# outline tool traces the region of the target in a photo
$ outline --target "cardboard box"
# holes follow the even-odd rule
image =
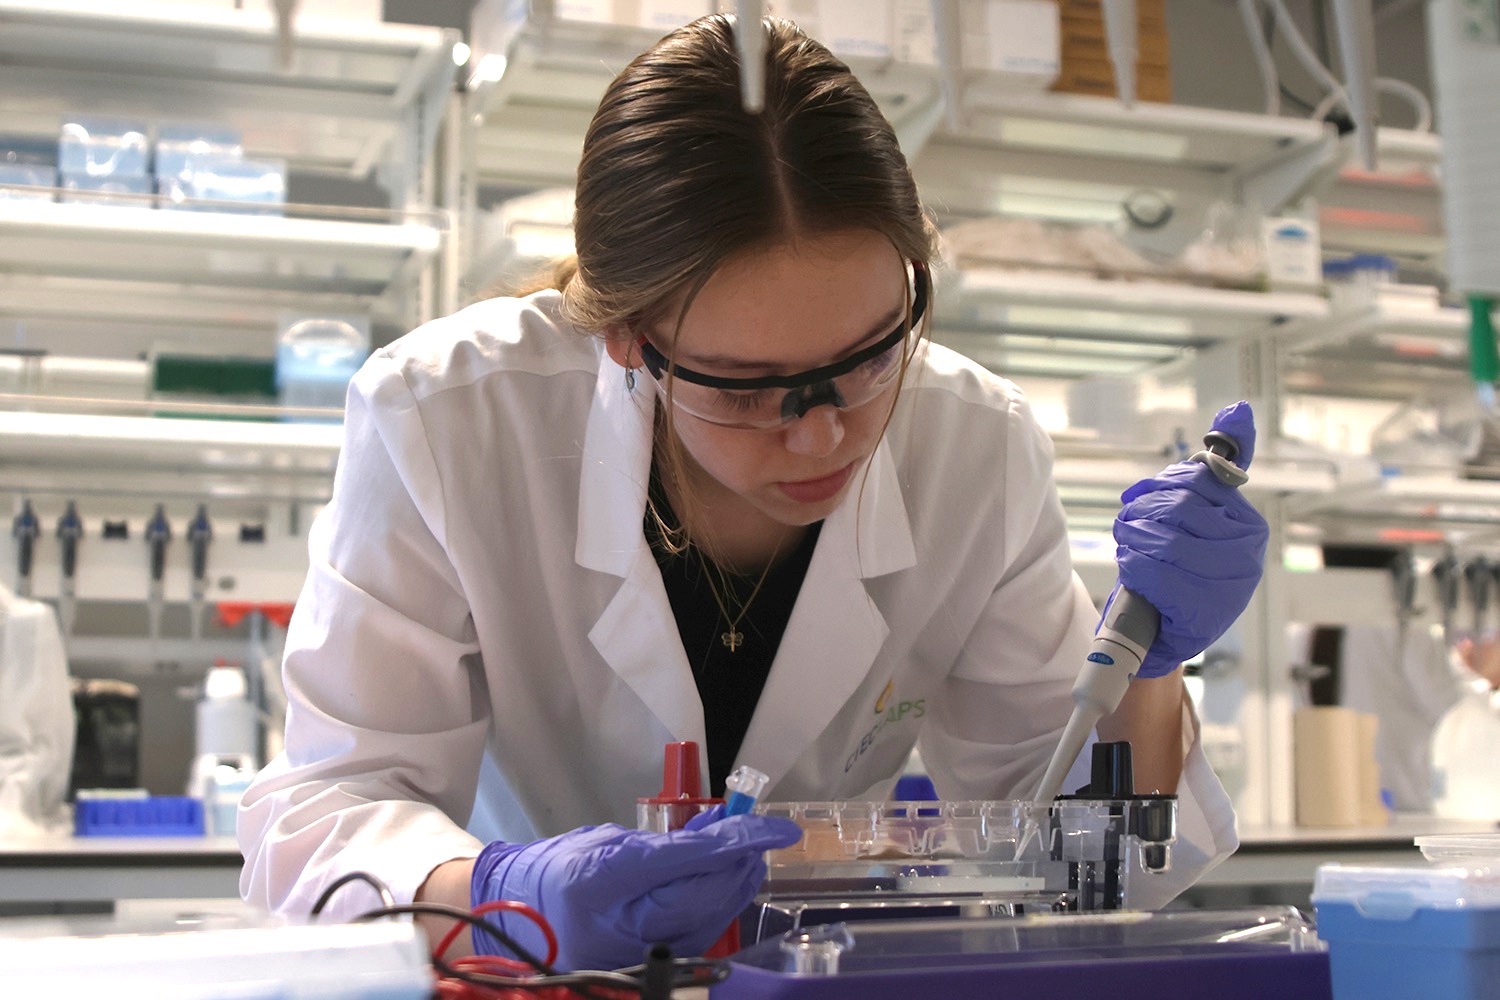
[[[1063,18],[1060,23],[1060,41],[1063,58],[1108,59],[1108,42],[1102,21],[1091,22],[1073,18]],[[1169,37],[1163,26],[1160,30],[1149,30],[1138,26],[1136,44],[1138,64],[1168,66],[1170,62]]]
[[[1069,39],[1065,34],[1061,47],[1061,57],[1064,64],[1075,61],[1101,61],[1112,62],[1107,44],[1103,41]],[[1138,39],[1136,66],[1152,66],[1166,68],[1170,66],[1169,47],[1165,36]]]
[[[1057,0],[1061,15],[1065,17],[1102,17],[1101,0]],[[1136,0],[1137,17],[1165,21],[1166,0]]]
[[[1107,60],[1072,60],[1064,63],[1057,80],[1050,89],[1056,92],[1061,92],[1110,97],[1118,96],[1112,63]],[[1138,65],[1136,72],[1136,98],[1143,101],[1170,103],[1172,99],[1171,77],[1168,68],[1163,66]]]

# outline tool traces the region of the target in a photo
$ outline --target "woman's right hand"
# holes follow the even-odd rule
[[[583,828],[528,844],[492,843],[476,858],[471,879],[471,901],[475,906],[501,898],[529,903],[550,922],[560,943],[556,965],[561,970],[612,969],[640,963],[651,944],[666,943],[678,956],[701,955],[748,905],[766,876],[764,851],[793,845],[803,836],[800,826],[785,818],[741,814],[696,828],[662,833],[628,829],[615,824]],[[526,918],[498,912],[487,916],[536,956],[544,956],[540,935]],[[511,955],[493,937],[476,931],[473,942],[480,953]]]

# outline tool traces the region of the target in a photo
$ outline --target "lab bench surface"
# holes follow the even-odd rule
[[[35,839],[0,839],[0,914],[45,912],[50,907],[58,910],[108,908],[121,899],[194,898],[213,899],[237,897],[242,858],[234,837],[157,837],[123,838],[61,836]]]
[[[1257,884],[1300,882],[1311,883],[1318,865],[1333,862],[1348,864],[1383,864],[1419,863],[1424,859],[1413,838],[1431,834],[1493,833],[1500,831],[1495,822],[1439,819],[1429,816],[1397,814],[1388,825],[1367,827],[1319,828],[1288,826],[1245,826],[1240,829],[1241,848],[1200,882],[1206,885]]]

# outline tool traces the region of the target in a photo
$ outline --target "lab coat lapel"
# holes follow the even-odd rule
[[[772,789],[826,729],[869,673],[890,629],[866,589],[864,580],[911,567],[916,563],[910,528],[889,445],[883,440],[872,458],[863,487],[857,477],[846,501],[826,520],[800,592],[738,759],[767,773]]]
[[[622,584],[589,633],[590,641],[609,666],[634,692],[676,740],[692,740],[706,748],[702,707],[659,570],[645,540],[642,526],[649,480],[656,384],[649,376],[636,378],[634,391],[626,391],[624,372],[602,351],[600,373],[586,431],[579,501],[579,527],[574,559],[581,567],[624,578]]]

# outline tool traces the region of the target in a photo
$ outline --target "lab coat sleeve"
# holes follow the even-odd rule
[[[445,524],[442,476],[429,448],[421,413],[396,362],[377,354],[355,378],[347,398],[345,439],[330,502],[310,529],[310,569],[289,628],[282,675],[288,700],[285,750],[263,770],[242,799],[237,834],[245,860],[240,889],[247,902],[290,915],[305,915],[328,883],[350,871],[365,871],[388,883],[398,902],[409,902],[432,869],[446,860],[476,855],[481,845],[461,828],[472,808],[490,714],[476,638],[465,597],[444,545]],[[324,912],[347,916],[379,904],[369,890],[352,884],[336,892]]]
[[[1097,611],[1072,566],[1063,510],[1052,477],[1053,450],[1049,439],[1033,418],[1023,396],[1011,401],[999,523],[1002,537],[999,578],[951,673],[934,699],[932,724],[924,729],[920,746],[922,759],[943,798],[1027,799],[1034,794],[1072,708],[1070,692],[1097,622]],[[1183,717],[1184,742],[1190,744],[1179,789],[1179,841],[1171,874],[1154,877],[1150,892],[1133,895],[1133,905],[1148,907],[1163,905],[1237,847],[1232,806],[1203,754],[1190,704]]]

